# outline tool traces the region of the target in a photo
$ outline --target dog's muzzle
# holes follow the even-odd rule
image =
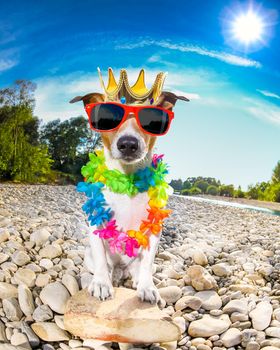
[[[123,159],[127,161],[131,161],[139,157],[139,142],[137,138],[133,136],[121,136],[117,142],[117,147],[121,154]]]

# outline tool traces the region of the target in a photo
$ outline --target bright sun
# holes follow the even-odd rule
[[[250,11],[245,14],[243,14],[236,18],[234,22],[233,21],[233,26],[232,28],[234,37],[239,40],[245,43],[255,42],[256,41],[261,40],[263,32],[264,23],[263,23],[261,18],[257,16],[254,12]]]

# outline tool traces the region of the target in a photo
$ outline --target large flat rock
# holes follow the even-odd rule
[[[145,343],[168,342],[180,339],[180,330],[177,325],[173,323],[171,318],[168,317],[155,305],[141,301],[134,290],[123,288],[115,288],[115,294],[113,299],[101,301],[92,296],[85,290],[80,291],[68,300],[64,317],[64,324],[66,329],[71,333],[85,339],[95,339],[118,342],[131,343]]]

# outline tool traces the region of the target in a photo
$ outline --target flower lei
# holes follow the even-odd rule
[[[82,208],[88,216],[88,219],[91,225],[103,226],[103,228],[94,230],[93,233],[108,241],[110,249],[112,253],[121,253],[131,257],[137,256],[140,247],[149,248],[149,238],[150,234],[158,235],[162,229],[163,220],[170,215],[171,210],[161,209],[166,205],[168,197],[167,191],[169,186],[165,180],[165,176],[168,172],[166,164],[162,162],[163,155],[153,155],[151,166],[139,170],[132,174],[124,174],[118,170],[114,169],[112,170],[108,169],[105,163],[104,150],[98,150],[89,154],[90,161],[82,167],[81,172],[84,177],[85,181],[77,184],[77,191],[85,193],[88,199]],[[106,202],[102,190],[106,186],[111,191],[116,193],[125,194],[131,197],[136,195],[139,192],[148,192],[149,200],[148,214],[147,219],[142,221],[138,230],[128,230],[124,232],[118,229],[116,224],[116,220],[112,219],[113,214]]]

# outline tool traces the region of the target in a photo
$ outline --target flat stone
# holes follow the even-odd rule
[[[27,350],[27,348],[25,347],[20,346],[16,346],[9,344],[2,343],[4,344],[0,344],[1,346],[1,350]]]
[[[260,344],[257,342],[252,340],[248,342],[246,346],[246,350],[259,350],[260,348]]]
[[[66,303],[70,296],[70,294],[66,288],[59,282],[54,282],[49,284],[43,288],[40,294],[40,298],[44,304],[46,304],[54,311],[61,314],[64,314],[65,310]]]
[[[248,321],[249,319],[249,318],[248,314],[244,314],[237,312],[233,312],[230,316],[230,318],[233,323],[237,321],[242,321],[240,322]]]
[[[27,323],[27,322],[22,321],[24,322],[21,322],[21,329],[22,333],[24,333],[27,337],[30,344],[32,348],[37,347],[38,347],[40,343],[40,339],[37,336],[29,326]]]
[[[42,258],[39,263],[39,267],[40,266],[46,269],[47,270],[52,268],[53,267],[53,263],[50,259],[46,258]]]
[[[223,309],[224,313],[231,314],[234,312],[237,312],[243,314],[247,314],[248,312],[248,303],[246,299],[235,299],[237,300],[232,300],[227,303],[224,307]]]
[[[7,239],[8,241],[10,237],[10,233],[5,229],[0,229],[0,245],[3,242],[7,241]],[[1,228],[1,224],[0,226]]]
[[[17,297],[18,293],[17,288],[14,286],[8,283],[2,282],[0,282],[0,299],[5,299],[13,297]]]
[[[35,242],[36,246],[41,246],[45,244],[48,240],[50,236],[50,232],[46,229],[44,228],[40,228],[42,229],[35,230],[35,231],[31,233],[30,237],[30,241],[31,241]]]
[[[244,294],[257,294],[258,292],[258,288],[252,285],[246,284],[234,284],[236,285],[232,285],[228,288],[232,291],[239,291]]]
[[[62,250],[60,245],[53,243],[52,245],[48,245],[43,248],[39,251],[39,255],[44,258],[54,259],[54,258],[58,257],[62,254]]]
[[[210,275],[206,269],[199,265],[194,265],[190,267],[189,267],[187,271],[187,274],[191,280],[191,285],[198,291],[208,290],[212,289],[217,288],[217,284],[214,278]]]
[[[54,320],[58,327],[64,330],[66,330],[65,326],[64,325],[64,319],[63,315],[55,315],[54,318]]]
[[[20,250],[15,252],[14,252],[11,257],[12,262],[14,262],[17,266],[21,266],[20,267],[25,265],[31,261],[30,256],[25,252]]]
[[[62,278],[62,283],[67,289],[71,295],[72,295],[76,294],[79,290],[79,286],[77,281],[75,277],[69,274],[64,274]]]
[[[201,307],[202,303],[201,299],[195,296],[184,296],[178,300],[175,305],[175,310],[178,311],[188,308],[192,309],[193,310],[197,310]]]
[[[267,336],[273,337],[280,338],[280,328],[278,327],[270,327],[266,328],[265,332]]]
[[[49,274],[45,273],[43,273],[38,274],[36,279],[35,284],[37,287],[41,287],[41,288],[47,285],[51,280],[51,276]]]
[[[182,290],[179,287],[175,286],[170,286],[166,287],[160,288],[158,290],[161,297],[168,303],[173,303],[177,302],[180,298],[182,294]]]
[[[193,337],[209,337],[214,335],[218,335],[225,332],[230,326],[231,324],[230,320],[228,315],[224,314],[218,317],[214,317],[210,315],[206,314],[200,319],[192,322],[191,322],[188,329],[188,333]]]
[[[276,320],[279,321],[280,321],[280,308],[278,308],[274,310],[274,315]]]
[[[6,328],[4,323],[0,320],[0,345],[2,341],[3,342],[7,342],[7,339],[5,329]]]
[[[17,346],[21,346],[25,348],[25,349],[29,349],[31,350],[31,347],[29,343],[28,339],[26,335],[22,333],[14,333],[11,337],[10,341],[12,345]]]
[[[159,310],[157,306],[149,303],[140,301],[135,290],[124,288],[115,288],[114,298],[105,301],[101,301],[93,297],[85,290],[80,291],[74,296],[70,298],[67,304],[64,319],[65,328],[71,333],[84,339],[95,339],[118,342],[141,343],[170,342],[179,339],[181,332],[177,325],[173,323],[171,318],[167,317],[165,313]]]
[[[25,316],[31,316],[34,311],[35,308],[34,303],[33,296],[31,292],[27,286],[23,284],[20,284],[18,288],[18,299],[20,307]]]
[[[19,321],[23,315],[16,298],[10,298],[6,299],[3,299],[2,301],[3,305],[3,309],[6,317],[11,321]]]
[[[229,328],[226,332],[221,335],[220,338],[223,343],[224,346],[228,348],[239,344],[241,343],[241,336],[242,334],[240,330],[236,328]]]
[[[220,264],[213,265],[212,268],[213,273],[217,276],[221,277],[225,277],[231,274],[231,270],[229,266],[227,264],[223,263],[218,263]]]
[[[31,324],[31,327],[35,334],[41,339],[45,341],[53,342],[70,340],[71,339],[68,333],[65,331],[59,328],[55,323],[51,322],[39,322]]]
[[[0,252],[0,264],[1,264],[9,259],[9,255],[4,253]]]
[[[222,305],[222,301],[220,296],[216,293],[218,292],[213,291],[209,290],[211,291],[202,291],[195,294],[195,296],[202,300],[202,308],[204,308],[206,310],[211,310],[220,309]]]
[[[38,322],[42,322],[50,320],[53,318],[53,313],[51,309],[50,309],[48,305],[39,305],[34,311],[32,316],[34,320]]]
[[[35,272],[29,269],[25,268],[19,268],[16,272],[14,276],[14,279],[17,284],[19,284],[23,283],[29,287],[34,287],[35,283],[36,276]]]
[[[249,315],[252,320],[253,328],[257,330],[261,331],[265,329],[269,326],[271,319],[273,310],[272,306],[269,302],[265,301],[261,301],[261,302],[257,304],[256,308],[249,313]]]
[[[181,331],[181,335],[182,334],[186,331],[186,319],[185,321],[184,317],[174,317],[173,320],[174,323],[178,326]]]
[[[206,256],[203,252],[199,250],[195,250],[195,252],[194,252],[192,257],[195,264],[199,265],[204,266],[208,264],[208,260]]]

